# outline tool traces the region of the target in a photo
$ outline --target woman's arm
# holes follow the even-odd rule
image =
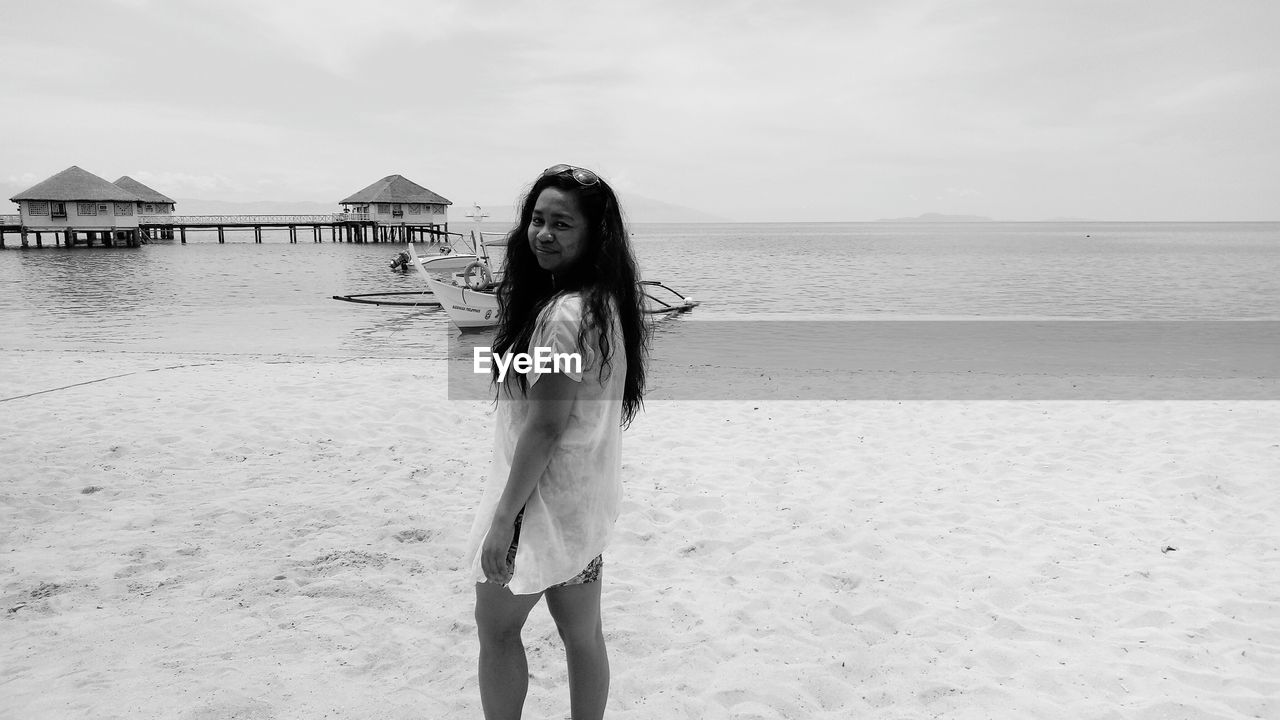
[[[543,374],[528,390],[529,413],[513,454],[511,470],[481,551],[482,568],[488,581],[504,584],[509,581],[512,570],[507,564],[507,555],[513,538],[515,518],[530,496],[539,479],[547,467],[553,452],[568,424],[571,409],[580,384],[559,373]]]

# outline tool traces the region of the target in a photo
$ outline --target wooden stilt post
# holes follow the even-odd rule
[[[21,239],[21,247],[25,249],[29,247],[28,240],[28,232],[25,227],[20,231]]]
[[[187,241],[186,236],[186,227],[181,225],[179,229],[181,244],[185,245]]]
[[[218,240],[219,244],[225,244],[224,229],[221,225],[217,226],[218,236]]]
[[[36,248],[43,248],[42,241],[42,232],[38,231],[35,233],[36,241]]]
[[[255,244],[262,244],[261,226],[256,226],[255,224],[254,228],[255,236]]]

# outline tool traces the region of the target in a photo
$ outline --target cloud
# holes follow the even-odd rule
[[[1196,2],[1169,0],[1156,9],[1130,3],[968,2],[775,3],[741,0],[601,4],[576,0],[554,4],[385,0],[353,8],[333,1],[69,2],[26,3],[7,16],[12,38],[0,50],[11,83],[6,98],[24,110],[0,115],[0,134],[24,140],[0,147],[0,160],[10,172],[43,175],[73,163],[92,168],[130,168],[227,181],[207,191],[338,197],[396,171],[449,197],[512,200],[542,167],[565,161],[593,167],[631,192],[742,219],[777,219],[794,209],[845,207],[847,217],[879,217],[931,210],[902,207],[910,194],[931,199],[951,188],[981,190],[982,213],[1006,217],[1060,198],[1073,214],[1100,215],[1088,207],[1121,205],[1128,188],[1160,188],[1207,208],[1232,208],[1280,192],[1273,171],[1280,145],[1270,119],[1280,112],[1280,52],[1265,28],[1280,16],[1269,4],[1239,3],[1210,10]],[[1205,184],[1197,169],[1209,166],[1255,192]],[[1186,212],[1183,202],[1169,202],[1164,213]],[[146,42],[116,43],[125,34]]]

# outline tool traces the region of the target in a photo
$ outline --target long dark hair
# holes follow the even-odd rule
[[[507,236],[503,278],[498,287],[499,321],[493,353],[527,353],[538,316],[557,294],[579,291],[584,300],[584,317],[577,336],[579,347],[586,347],[591,329],[599,329],[595,332],[601,372],[605,372],[615,349],[611,347],[610,336],[615,306],[624,347],[626,366],[621,423],[628,426],[641,406],[645,384],[645,364],[649,330],[644,322],[638,272],[616,193],[601,179],[585,186],[568,171],[544,174],[533,183],[521,202],[519,221]],[[541,192],[550,187],[574,195],[584,216],[587,230],[586,247],[572,267],[555,277],[540,267],[527,239],[534,207]],[[527,378],[517,372],[514,377],[522,392],[527,392]]]

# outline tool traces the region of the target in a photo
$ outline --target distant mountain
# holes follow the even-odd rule
[[[175,198],[176,206],[175,213],[179,215],[272,215],[295,214],[320,214],[341,212],[341,206],[336,200],[331,202],[297,201],[258,201],[244,202],[180,198]]]
[[[713,222],[729,222],[728,219],[695,209],[633,194],[624,194],[621,199],[629,221],[634,222],[657,223],[671,222],[688,223]]]
[[[984,216],[956,214],[925,213],[915,217],[890,218],[878,220],[881,222],[945,222],[949,223],[960,222],[993,222],[992,218]]]

